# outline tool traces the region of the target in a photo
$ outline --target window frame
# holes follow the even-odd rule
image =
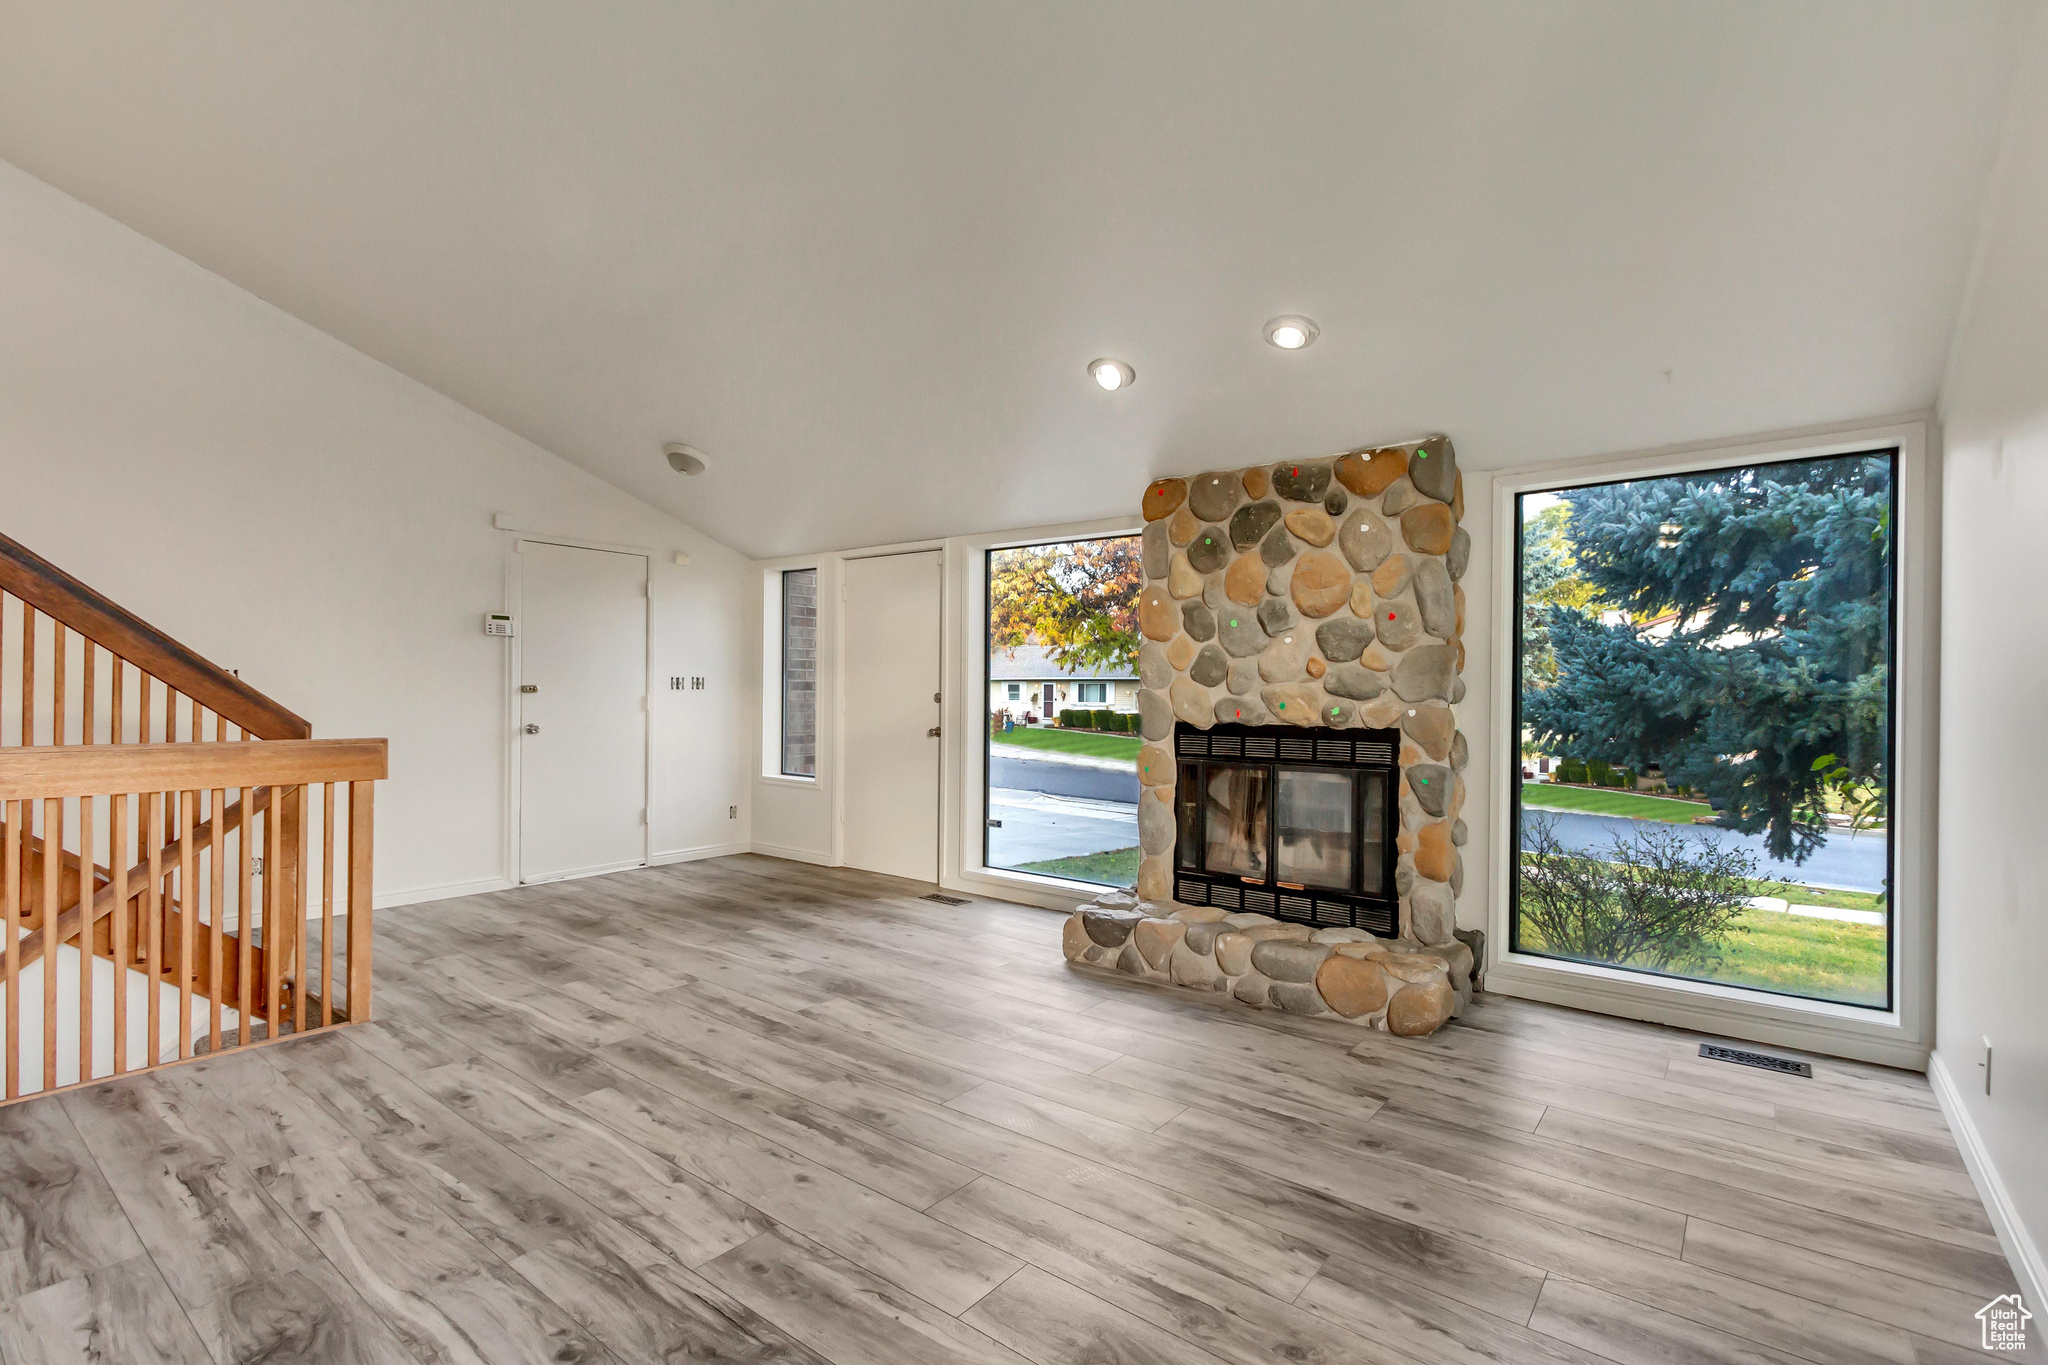
[[[1069,528],[1045,528],[1037,532],[971,538],[965,544],[978,590],[966,595],[976,608],[962,637],[970,668],[980,674],[984,690],[991,681],[992,657],[989,635],[993,612],[993,557],[999,553],[1046,545],[1142,537],[1144,526],[1097,522]],[[966,766],[967,781],[961,804],[963,820],[973,820],[979,834],[963,840],[964,850],[972,850],[972,860],[964,857],[957,878],[964,884],[980,880],[1019,891],[1052,889],[1097,894],[1109,888],[1103,884],[1004,867],[991,863],[988,795],[993,762],[993,741],[985,710],[972,722],[980,738],[973,751],[980,762]]]
[[[1886,658],[1888,690],[1897,682],[1900,606],[1898,505],[1902,486],[1902,450],[1895,444],[1823,455],[1741,461],[1671,474],[1635,475],[1573,480],[1547,487],[1520,489],[1512,495],[1512,532],[1502,548],[1512,559],[1513,590],[1507,606],[1512,638],[1509,678],[1510,723],[1504,735],[1503,773],[1510,792],[1508,841],[1513,859],[1518,859],[1523,815],[1520,747],[1524,723],[1522,711],[1522,675],[1525,607],[1523,499],[1535,493],[1553,494],[1704,473],[1738,472],[1773,465],[1816,463],[1823,460],[1884,457],[1888,462],[1893,514],[1889,530],[1887,587],[1888,627]],[[1885,924],[1886,956],[1885,1001],[1880,1005],[1837,1001],[1770,988],[1715,982],[1707,978],[1637,966],[1608,965],[1608,969],[1661,980],[1721,985],[1731,990],[1813,1004],[1831,1004],[1880,1016],[1894,1011],[1898,992],[1896,906],[1888,895]],[[1576,962],[1566,957],[1521,948],[1520,879],[1512,859],[1504,887],[1508,901],[1507,934],[1502,945],[1515,956],[1553,963]],[[1885,748],[1885,771],[1896,780],[1898,715],[1895,699],[1888,696]],[[1896,814],[1888,805],[1885,838],[1887,888],[1897,882]]]
[[[784,568],[777,575],[778,601],[777,621],[778,633],[776,769],[769,775],[791,781],[813,783],[817,781],[821,744],[819,692],[820,678],[819,658],[821,646],[819,598],[820,576],[817,566]],[[789,652],[790,636],[789,595],[792,576],[810,574],[813,599],[811,754],[811,772],[789,771],[789,751],[790,683]]]
[[[1474,617],[1488,621],[1483,658],[1473,658],[1467,677],[1488,690],[1482,708],[1460,708],[1474,752],[1472,813],[1484,791],[1483,905],[1488,938],[1487,989],[1496,993],[1912,1069],[1924,1069],[1932,1048],[1934,1019],[1935,802],[1939,633],[1939,470],[1929,451],[1933,436],[1926,422],[1912,420],[1771,435],[1480,473],[1492,485],[1490,538],[1475,537],[1472,571],[1465,579]],[[1509,889],[1514,867],[1512,805],[1519,754],[1515,711],[1517,671],[1516,495],[1571,486],[1894,448],[1898,450],[1894,494],[1894,612],[1892,688],[1891,1008],[1885,1011],[1519,953],[1511,946]]]

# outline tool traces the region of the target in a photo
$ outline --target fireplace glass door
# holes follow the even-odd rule
[[[1205,861],[1208,871],[1266,881],[1269,832],[1271,768],[1215,763],[1208,768]]]
[[[1351,771],[1326,771],[1281,768],[1277,770],[1275,813],[1277,838],[1275,880],[1283,886],[1345,890],[1352,886],[1355,782]]]

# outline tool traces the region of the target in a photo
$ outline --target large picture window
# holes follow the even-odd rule
[[[817,772],[817,573],[816,569],[786,570],[782,575],[781,632],[780,774],[814,779]]]
[[[1879,451],[1531,492],[1516,495],[1514,832],[1519,866],[1510,886],[1512,943],[1516,951],[1878,1009],[1892,1005],[1891,807],[1896,555],[1894,508],[1898,452]]]
[[[1016,547],[988,552],[986,866],[1114,886],[1134,884],[1139,863],[1137,754],[1141,744],[1136,709],[1137,601],[1143,585],[1140,538],[1124,536]]]

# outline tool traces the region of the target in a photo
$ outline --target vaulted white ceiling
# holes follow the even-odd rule
[[[1486,467],[1926,408],[1934,401],[1974,242],[2026,0],[1462,3],[734,3],[18,4],[0,0],[0,156],[330,333],[739,548],[757,556],[1127,513],[1149,477],[1445,430],[1468,465]],[[1316,317],[1322,340],[1291,356],[1266,346],[1260,326],[1283,311]],[[715,468],[691,480],[668,470],[660,445],[680,438],[708,451]],[[1100,354],[1135,365],[1136,386],[1106,395],[1082,372]]]

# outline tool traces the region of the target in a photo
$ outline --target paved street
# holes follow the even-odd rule
[[[989,794],[989,815],[1003,822],[1002,827],[989,829],[989,862],[996,866],[1014,867],[1024,863],[1132,847],[1138,843],[1135,802],[1100,801],[1025,790],[992,788]]]
[[[1009,756],[997,749],[990,758],[990,786],[1020,791],[1043,792],[1135,805],[1140,793],[1134,764],[1115,768],[1079,764],[1054,758],[1022,758]]]
[[[1747,834],[1711,826],[1675,826],[1722,844],[1735,843],[1749,847],[1759,858],[1759,876],[1793,883],[1870,892],[1883,891],[1887,868],[1887,839],[1881,831],[1852,835],[1846,832],[1835,833],[1802,864],[1770,860],[1765,853],[1766,840],[1762,834]],[[1558,837],[1569,849],[1601,855],[1611,849],[1614,833],[1626,833],[1640,822],[1617,817],[1549,810],[1539,812],[1556,819]]]

